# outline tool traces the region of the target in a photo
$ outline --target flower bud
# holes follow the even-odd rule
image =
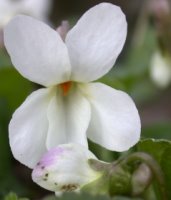
[[[156,52],[153,56],[151,62],[151,68],[150,72],[152,80],[156,83],[156,85],[160,87],[160,88],[164,88],[168,86],[170,84],[171,80],[171,61],[169,57],[164,57],[160,52]]]
[[[141,164],[138,168],[133,174],[131,182],[132,186],[132,194],[133,196],[137,196],[143,193],[146,188],[151,184],[152,178],[153,177],[152,172],[149,167],[145,164],[143,164],[145,163]]]
[[[65,40],[65,39],[70,27],[69,22],[66,20],[64,20],[64,22],[63,20],[61,24],[56,30],[59,34],[63,40],[64,42]]]
[[[77,191],[83,186],[95,180],[100,177],[100,173],[95,171],[91,169],[88,163],[88,159],[97,159],[94,155],[84,147],[80,145],[76,144],[63,144],[51,150],[44,155],[40,161],[33,170],[32,177],[34,182],[35,182],[42,187],[48,190],[53,191],[57,193],[67,191]]]

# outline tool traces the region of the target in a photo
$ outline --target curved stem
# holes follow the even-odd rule
[[[163,200],[168,200],[167,195],[165,189],[165,184],[164,175],[161,168],[157,162],[155,161],[153,157],[148,154],[141,152],[138,152],[134,153],[130,155],[123,160],[120,161],[121,166],[122,165],[126,165],[131,164],[136,161],[140,161],[146,163],[152,171],[158,182],[160,186],[162,197]]]

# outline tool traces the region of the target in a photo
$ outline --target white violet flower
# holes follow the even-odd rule
[[[65,144],[55,147],[57,148],[52,149],[44,155],[34,168],[32,174],[32,180],[42,187],[48,190],[56,192],[58,195],[60,192],[71,191],[78,191],[85,185],[100,178],[102,174],[101,172],[97,172],[92,169],[91,168],[88,163],[88,159],[97,159],[88,149],[83,146],[76,144]]]
[[[130,97],[124,92],[114,89],[102,83],[90,83],[101,77],[111,69],[124,45],[127,32],[127,25],[125,17],[120,8],[109,3],[102,3],[88,10],[68,33],[64,42],[56,31],[43,23],[27,16],[17,16],[6,27],[4,33],[5,45],[10,56],[13,64],[20,73],[25,77],[30,80],[46,87],[33,92],[15,112],[9,126],[9,134],[10,144],[14,157],[24,164],[30,167],[34,167],[44,153],[60,144],[69,143],[75,143],[83,145],[87,147],[87,137],[94,142],[97,143],[110,150],[119,151],[123,151],[128,149],[138,141],[140,136],[140,120],[138,112],[134,103]]]

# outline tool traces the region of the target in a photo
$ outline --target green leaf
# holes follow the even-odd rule
[[[0,46],[0,68],[4,68],[11,65],[11,62],[9,57],[5,49],[2,49]]]
[[[11,168],[11,152],[9,147],[8,130],[8,129],[9,113],[7,102],[6,103],[5,99],[0,99],[0,133],[0,149],[1,147],[0,156],[0,162],[1,160],[0,169],[0,184],[2,187],[1,181],[6,178],[6,175],[10,173],[9,172]],[[0,190],[1,192],[1,187]]]
[[[143,128],[142,131],[143,138],[144,137],[148,138],[163,139],[167,139],[171,140],[171,133],[170,135],[171,127],[171,123],[170,121],[168,122],[163,122],[155,123]]]
[[[65,193],[60,197],[56,197],[53,195],[51,195],[43,199],[44,200],[143,200],[139,198],[131,198],[119,196],[113,197],[115,198],[110,198],[109,196],[97,195],[98,196],[88,194],[86,193],[77,194],[75,193]]]
[[[111,200],[142,200],[144,199],[138,198],[132,198],[119,196],[117,197],[115,197]]]
[[[7,195],[4,199],[5,200],[18,200],[18,198],[16,194],[15,193],[11,193]]]
[[[0,78],[1,82],[0,87],[0,98],[6,99],[8,104],[9,105],[11,110],[13,111],[23,102],[27,95],[31,92],[32,88],[32,84],[21,76],[14,68],[4,68],[0,69]]]
[[[27,189],[25,184],[23,184],[21,180],[17,178],[17,176],[13,173],[14,169],[14,166],[12,162],[12,155],[9,144],[8,131],[8,126],[9,120],[11,117],[9,106],[6,99],[4,98],[0,98],[0,198],[1,200],[3,196],[11,191],[14,191],[21,195],[26,194],[30,194]]]
[[[28,200],[30,199],[24,198],[20,198],[14,193],[12,192],[8,194],[4,199],[5,200]]]
[[[60,197],[50,196],[43,199],[44,200],[72,200],[70,199],[75,200],[111,200],[111,198],[107,196],[96,196],[85,193],[78,194],[74,193],[65,193]]]
[[[167,140],[163,140],[161,139],[157,140],[153,139],[143,139],[145,140],[141,140],[138,144],[137,147],[137,151],[139,151],[147,153],[153,156],[159,163],[160,165],[160,162],[165,151],[168,147],[171,147],[171,142]]]
[[[167,147],[163,153],[161,160],[161,166],[164,172],[165,176],[166,185],[168,193],[169,199],[171,199],[171,147],[168,147],[168,149]]]

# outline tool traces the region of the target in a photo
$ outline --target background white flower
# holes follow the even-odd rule
[[[84,147],[80,145],[76,144],[63,144],[51,150],[45,154],[34,168],[32,175],[33,181],[42,187],[48,190],[56,192],[74,191],[78,191],[82,187],[87,184],[99,178],[102,174],[91,169],[88,163],[88,159],[97,159],[93,154]]]
[[[159,52],[155,52],[152,58],[151,63],[150,74],[152,79],[156,85],[162,88],[163,88],[167,87],[170,84],[171,80],[171,61],[170,57],[165,56],[167,57],[162,56],[160,52],[158,51]]]
[[[9,21],[9,20],[17,14],[26,14],[35,17],[35,18],[47,21],[52,1],[50,0],[21,0],[17,1],[13,0],[0,0],[0,29],[4,27]]]
[[[91,81],[98,79],[109,71],[114,64],[125,42],[127,31],[127,25],[125,17],[119,7],[108,3],[102,3],[87,11],[78,22],[68,33],[64,44],[58,33],[43,23],[26,16],[19,16],[14,18],[5,29],[5,45],[11,57],[12,62],[19,72],[25,77],[32,81],[47,87],[32,93],[20,107],[15,112],[9,126],[9,133],[10,145],[15,158],[30,167],[33,167],[44,153],[60,144],[69,143],[78,143],[87,147],[87,137],[94,142],[99,144],[108,149],[118,151],[122,151],[126,150],[132,146],[139,140],[140,134],[140,121],[138,112],[133,101],[126,93],[119,91],[100,83],[88,83]]]

